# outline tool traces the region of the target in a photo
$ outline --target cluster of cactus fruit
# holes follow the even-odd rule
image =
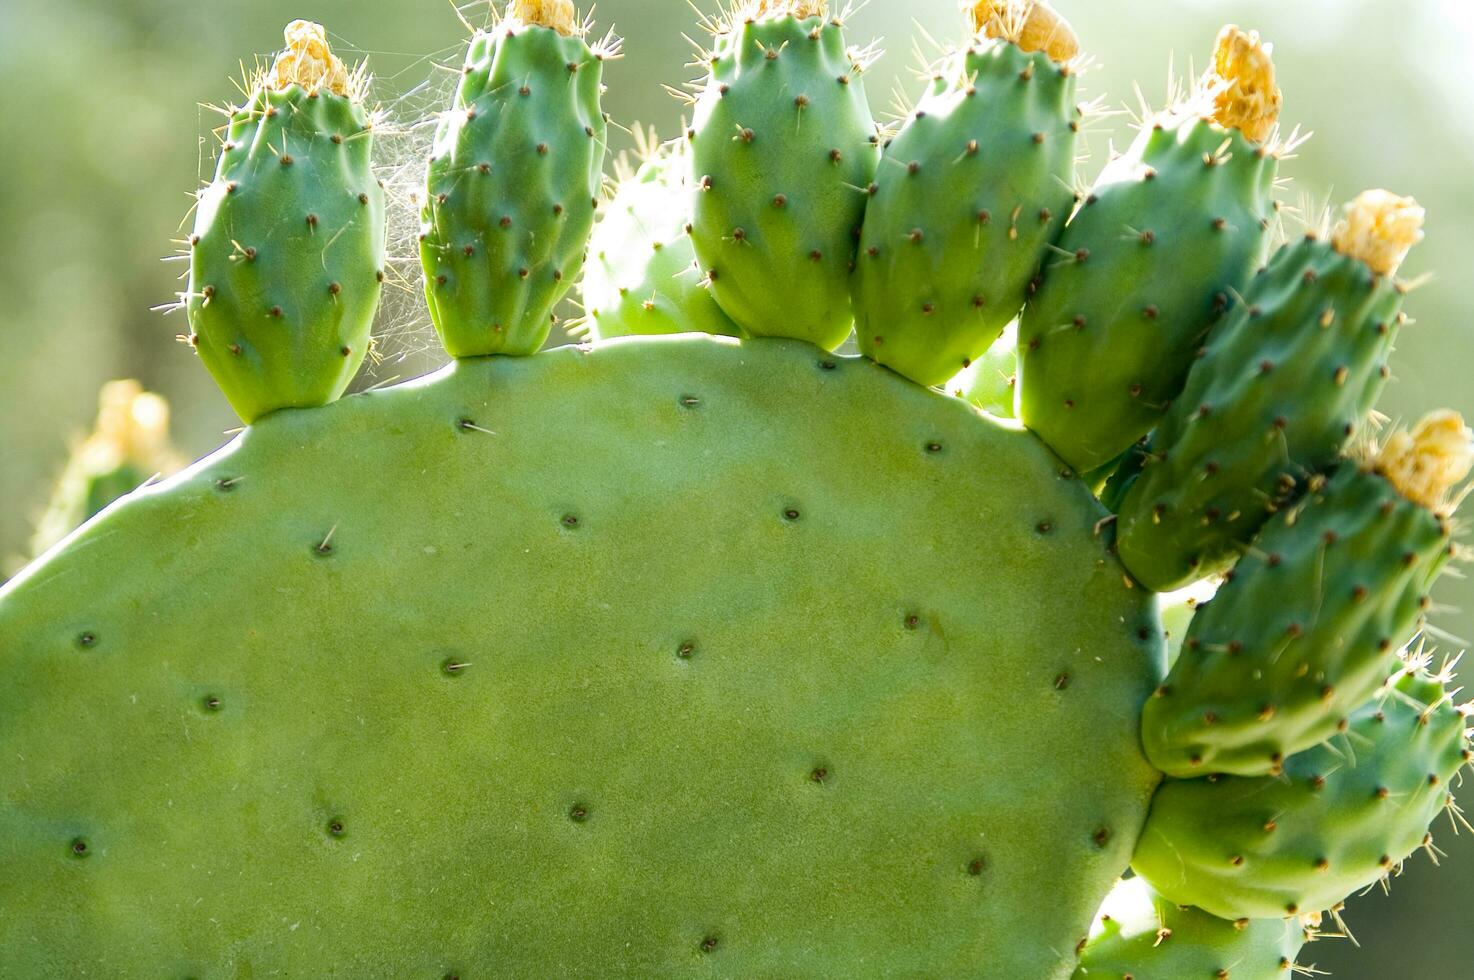
[[[1268,44],[1227,26],[1206,74],[1078,194],[1080,40],[1057,11],[1029,0],[969,3],[966,41],[939,59],[916,106],[890,129],[872,119],[862,78],[875,53],[846,44],[844,19],[820,0],[743,0],[714,18],[689,130],[606,183],[602,64],[620,51],[562,0],[513,0],[474,36],[428,161],[418,244],[431,320],[455,363],[435,377],[338,400],[364,360],[389,259],[365,84],[304,21],[231,118],[189,242],[188,339],[248,427],[234,443],[181,473],[102,506],[151,473],[172,470],[158,405],[116,388],[39,541],[104,509],[0,590],[0,855],[0,975],[29,976],[929,976],[1267,980],[1289,976],[1343,902],[1425,847],[1472,752],[1450,673],[1420,641],[1434,580],[1458,554],[1454,508],[1474,458],[1474,435],[1452,411],[1383,435],[1372,424],[1407,291],[1396,275],[1423,224],[1415,202],[1379,190],[1358,196],[1340,222],[1268,251],[1277,226],[1280,95]],[[1169,656],[1158,594],[1221,577]],[[579,278],[589,343],[538,354]],[[831,353],[854,334],[860,356]]]

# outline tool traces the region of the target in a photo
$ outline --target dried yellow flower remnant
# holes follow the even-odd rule
[[[1042,0],[981,0],[969,6],[974,32],[1013,43],[1026,52],[1043,52],[1056,63],[1063,64],[1075,58],[1080,50],[1078,36],[1065,18]]]
[[[78,457],[85,458],[89,472],[107,472],[129,463],[140,471],[150,473],[169,473],[180,468],[181,461],[169,443],[169,406],[161,396],[145,391],[137,381],[123,380],[105,383],[99,395],[99,412],[95,430],[81,447]]]
[[[1258,32],[1245,32],[1229,24],[1219,33],[1212,66],[1204,85],[1212,94],[1211,118],[1223,127],[1239,129],[1249,140],[1262,141],[1268,137],[1278,120],[1282,106],[1282,93],[1276,83],[1276,72],[1272,57],[1272,45],[1261,42]]]
[[[828,17],[828,0],[753,0],[749,5],[748,15],[754,18],[790,16],[800,20],[812,17]]]
[[[334,94],[347,97],[350,93],[350,75],[343,62],[330,51],[323,26],[312,22],[297,19],[284,29],[286,47],[277,57],[266,77],[266,86],[279,92],[295,84],[310,92],[326,89]]]
[[[550,28],[565,36],[573,36],[580,31],[580,23],[572,0],[510,0],[508,7],[508,17],[525,24]]]
[[[1412,247],[1422,240],[1426,212],[1413,198],[1400,196],[1383,189],[1365,191],[1346,207],[1345,216],[1337,225],[1332,236],[1333,247],[1344,255],[1362,260],[1377,274],[1387,276],[1394,275],[1403,263]]]
[[[1445,409],[1430,413],[1411,430],[1395,432],[1375,454],[1373,465],[1406,499],[1435,510],[1444,506],[1450,491],[1467,477],[1474,468],[1474,435],[1458,412]]]

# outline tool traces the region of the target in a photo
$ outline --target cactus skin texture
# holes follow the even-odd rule
[[[1250,140],[1241,129],[1223,127],[1188,107],[1145,127],[1126,154],[1110,163],[1057,242],[1057,256],[1046,262],[1037,293],[1025,309],[1020,326],[1019,418],[1082,474],[1107,464],[1148,433],[1181,390],[1195,356],[1213,326],[1265,257],[1278,161],[1267,148]]]
[[[1243,302],[1213,334],[1186,387],[1152,436],[1144,468],[1120,506],[1117,538],[1120,555],[1137,580],[1149,588],[1165,592],[1228,568],[1272,514],[1290,501],[1313,475],[1333,466],[1382,392],[1390,373],[1388,363],[1400,324],[1403,290],[1392,278],[1374,274],[1362,260],[1341,254],[1327,241],[1310,238],[1286,246],[1250,284]]]
[[[712,72],[696,105],[693,128],[689,131],[693,185],[693,245],[716,298],[730,317],[751,335],[795,337],[832,351],[852,332],[850,277],[867,198],[865,191],[875,175],[879,140],[862,84],[863,63],[846,47],[842,28],[836,20],[790,15],[785,2],[772,12],[739,10],[716,39],[710,62]]]
[[[947,391],[999,419],[1011,419],[1015,417],[1014,409],[1017,366],[1016,328],[1010,325],[992,346],[947,385]]]
[[[941,385],[984,353],[1017,314],[1044,255],[1073,208],[1079,110],[1075,102],[1076,76],[1041,52],[1028,53],[1007,40],[979,38],[936,78],[897,136],[884,149],[864,223],[854,283],[856,335],[862,353],[923,385]]]
[[[741,329],[719,307],[697,263],[687,231],[689,196],[683,182],[687,167],[680,156],[661,155],[647,160],[634,175],[622,181],[595,228],[590,244],[590,258],[580,285],[589,337],[596,340],[627,336],[700,332],[731,336],[741,335]]]
[[[1286,757],[1328,739],[1385,678],[1398,650],[1420,624],[1432,584],[1452,553],[1449,522],[1400,495],[1389,481],[1349,463],[1300,506],[1274,519],[1211,602],[1204,604],[1192,619],[1184,649],[1163,687],[1143,711],[1143,739],[1152,762],[1171,776],[1191,776],[1221,772],[1251,775],[1276,773]]]
[[[307,60],[300,48],[321,41],[321,27],[297,22],[287,28],[289,46],[274,70],[259,80],[245,104],[231,112],[214,180],[199,196],[190,251],[190,272],[186,306],[192,330],[191,343],[237,413],[247,424],[278,408],[321,406],[341,397],[367,354],[385,266],[385,195],[371,171],[372,137],[370,119],[339,62],[322,45],[320,52],[339,73],[316,84],[289,69]]]
[[[1082,954],[1073,980],[1289,980],[1308,932],[1299,921],[1276,918],[1230,922],[1189,906],[1181,906],[1161,896],[1141,877],[1121,881],[1106,899]]]
[[[1452,705],[1442,681],[1411,665],[1390,679],[1384,696],[1358,710],[1352,719],[1344,746],[1325,745],[1289,758],[1282,777],[1229,777],[1165,782],[1157,793],[1132,866],[1169,900],[1200,907],[1223,918],[1269,918],[1329,909],[1393,871],[1414,850],[1431,842],[1428,825],[1451,802],[1450,783],[1469,758],[1464,713]]]
[[[509,18],[472,38],[452,106],[441,118],[433,146],[422,216],[420,251],[430,316],[446,350],[456,358],[496,354],[527,355],[540,350],[552,329],[555,308],[578,277],[593,224],[606,152],[607,123],[600,104],[605,50],[591,46],[582,35]]]
[[[0,592],[0,851],[0,948],[17,976],[239,976],[247,963],[257,976],[949,976],[1067,978],[1096,908],[1128,861],[1158,777],[1139,752],[1138,713],[1160,675],[1161,639],[1150,595],[1130,587],[1091,528],[1104,512],[1032,436],[858,359],[825,355],[807,344],[684,336],[629,339],[523,357],[462,360],[436,378],[265,419],[220,453],[120,504]]]

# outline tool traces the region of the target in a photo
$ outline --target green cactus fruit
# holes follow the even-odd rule
[[[1149,757],[1161,770],[1177,777],[1222,772],[1250,775],[1276,773],[1285,758],[1329,738],[1385,677],[1396,652],[1411,636],[1431,603],[1430,588],[1454,550],[1447,511],[1436,502],[1467,471],[1470,434],[1454,413],[1439,413],[1422,422],[1412,437],[1394,438],[1375,465],[1385,476],[1348,464],[1302,504],[1280,516],[1267,527],[1218,593],[1194,615],[1182,655],[1143,715],[1143,738]],[[1409,465],[1429,467],[1437,460],[1462,459],[1428,485],[1397,462],[1404,457],[1423,460]]]
[[[385,269],[384,194],[371,169],[372,123],[360,100],[362,74],[352,73],[328,50],[321,26],[297,20],[285,30],[287,46],[270,70],[260,75],[244,105],[231,111],[214,181],[199,194],[190,249],[190,268],[186,307],[192,330],[190,342],[236,412],[247,424],[278,408],[320,406],[341,397],[366,356]]]
[[[1025,21],[993,18],[967,49],[948,57],[896,137],[885,145],[865,217],[854,281],[856,335],[862,353],[923,385],[941,385],[982,355],[1016,316],[1044,255],[1074,206],[1079,123],[1075,73],[1045,52],[1020,47]],[[1047,7],[1032,7],[1042,17]]]
[[[557,305],[579,276],[598,204],[607,142],[607,120],[601,108],[603,62],[618,53],[617,40],[590,43],[568,0],[511,0],[505,18],[471,39],[452,107],[442,115],[434,141],[421,217],[420,255],[430,316],[447,352],[457,358],[496,354],[525,355],[536,352],[549,337]]]
[[[1194,99],[1147,124],[1129,151],[1111,162],[1058,240],[1020,324],[1019,418],[1081,473],[1106,465],[1149,431],[1181,389],[1194,358],[1212,326],[1263,259],[1274,206],[1276,154],[1262,143],[1278,114],[1279,96],[1267,51],[1254,36],[1227,27],[1219,37],[1215,70],[1200,84],[1205,94],[1217,93],[1218,101],[1207,110]]]
[[[828,16],[825,0],[743,0],[719,27],[709,59],[710,76],[695,107],[694,126],[689,132],[693,186],[692,242],[716,299],[729,316],[751,335],[795,337],[832,350],[845,340],[852,328],[850,281],[859,231],[878,157],[878,137],[861,81],[868,54],[847,48],[840,20]]]
[[[438,377],[264,420],[219,454],[123,503],[0,591],[0,861],[6,869],[0,947],[16,976],[237,976],[247,963],[257,976],[881,976],[1069,977],[1076,943],[1129,857],[1158,777],[1139,752],[1138,713],[1160,673],[1161,638],[1150,596],[1122,584],[1122,570],[1091,531],[1101,508],[1033,436],[857,359],[822,354],[805,343],[682,336],[630,339],[530,356],[459,361]]]
[[[31,541],[31,555],[40,555],[113,502],[152,477],[170,475],[182,467],[184,461],[174,450],[169,441],[169,405],[161,396],[145,391],[137,381],[123,380],[106,383],[100,391],[98,416],[94,430],[86,439],[75,446]]]
[[[595,340],[626,336],[666,334],[696,331],[737,337],[742,332],[714,300],[685,229],[689,222],[689,195],[684,185],[687,166],[682,154],[672,155],[661,147],[649,146],[643,163],[636,172],[625,176],[594,230],[590,244],[590,256],[580,286],[588,335]]]
[[[1463,710],[1452,705],[1442,677],[1431,677],[1415,662],[1392,677],[1379,698],[1356,712],[1344,739],[1290,757],[1281,776],[1169,780],[1159,789],[1133,863],[1135,870],[1171,901],[1197,906],[1221,918],[1267,918],[1334,909],[1350,895],[1388,875],[1417,848],[1431,844],[1430,822],[1453,801],[1449,785],[1470,757]]]
[[[1299,969],[1295,960],[1309,937],[1309,930],[1300,920],[1283,918],[1227,921],[1190,906],[1178,905],[1159,894],[1141,877],[1121,881],[1106,899],[1081,955],[1073,980],[1289,980]]]
[[[1329,242],[1313,237],[1286,246],[1249,286],[1242,303],[1214,333],[1179,397],[1152,436],[1144,470],[1119,508],[1118,552],[1135,577],[1148,587],[1165,592],[1229,567],[1273,513],[1290,501],[1315,474],[1333,466],[1380,395],[1390,373],[1388,362],[1402,317],[1403,288],[1394,278],[1396,264],[1374,268],[1368,263],[1386,250],[1379,236],[1395,237],[1402,255],[1421,236],[1422,212],[1415,202],[1380,191],[1364,194],[1351,206],[1352,216]],[[1375,241],[1355,238],[1352,228],[1377,228]]]
[[[1010,325],[992,346],[980,357],[948,383],[947,388],[953,395],[998,418],[1009,419],[1014,418],[1015,384],[1017,369],[1016,326]]]

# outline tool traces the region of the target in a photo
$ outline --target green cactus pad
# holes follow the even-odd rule
[[[1076,75],[1041,52],[1027,53],[1008,41],[979,39],[933,80],[931,88],[884,151],[865,218],[854,284],[856,335],[861,351],[923,385],[941,385],[984,353],[1023,305],[1026,287],[1038,272],[1042,257],[1073,209],[1079,110],[1075,101]]]
[[[1183,651],[1162,688],[1143,710],[1143,741],[1155,765],[1177,777],[1223,772],[1258,776],[1276,771],[1285,758],[1329,738],[1388,675],[1397,652],[1420,623],[1433,583],[1452,552],[1451,526],[1425,508],[1402,497],[1386,479],[1348,464],[1325,486],[1312,493],[1305,503],[1273,520],[1212,601],[1202,606],[1192,619]]]
[[[1180,391],[1193,361],[1213,325],[1264,258],[1278,160],[1240,134],[1195,117],[1168,120],[1145,129],[1128,152],[1111,163],[1059,239],[1055,256],[1046,262],[1039,290],[1026,308],[1020,325],[1020,418],[1081,473],[1107,464],[1148,432]]]
[[[694,200],[692,242],[718,301],[730,317],[752,335],[795,337],[833,350],[851,333],[850,275],[869,187],[875,173],[879,141],[861,81],[862,65],[847,47],[838,21],[781,15],[760,19],[741,17],[715,41],[710,78],[697,104],[690,140]]]
[[[1388,361],[1401,319],[1402,290],[1393,279],[1374,275],[1363,261],[1340,254],[1327,242],[1309,238],[1285,247],[1252,283],[1229,319],[1213,333],[1204,355],[1189,373],[1187,386],[1153,434],[1144,470],[1119,508],[1118,543],[1120,555],[1136,578],[1150,588],[1166,592],[1229,567],[1261,527],[1317,473],[1333,465],[1379,396],[1389,375]]]
[[[564,976],[703,977],[904,975],[1067,978],[1096,908],[1129,858],[1158,777],[1139,752],[1138,713],[1161,673],[1162,641],[1150,595],[1130,585],[1092,530],[1103,511],[1035,438],[858,358],[838,358],[801,343],[685,336],[459,362],[434,378],[348,398],[320,411],[277,413],[184,474],[123,499],[0,592],[0,867],[0,948],[17,976]]]
[[[1167,780],[1158,792],[1132,866],[1173,902],[1195,905],[1223,918],[1263,918],[1310,913],[1335,907],[1353,893],[1376,882],[1430,839],[1429,825],[1451,800],[1450,783],[1469,757],[1463,712],[1451,704],[1444,684],[1413,667],[1394,675],[1382,697],[1357,711],[1344,738],[1289,758],[1282,777],[1225,776],[1213,779]]]
[[[248,423],[277,408],[325,405],[342,395],[366,356],[385,267],[385,197],[371,170],[372,137],[368,115],[356,100],[325,90],[311,92],[292,84],[280,90],[259,86],[245,105],[231,114],[213,183],[200,193],[191,240],[187,311],[192,330],[191,343],[237,413]]]
[[[1015,327],[1010,326],[984,354],[948,383],[947,391],[997,418],[1015,418],[1015,384],[1018,364]]]
[[[478,32],[471,40],[452,107],[441,117],[430,161],[422,220],[420,254],[430,315],[447,351],[455,358],[500,353],[523,355],[538,351],[551,331],[555,306],[577,279],[594,219],[606,150],[607,124],[600,105],[603,56],[579,36],[564,36],[554,29],[507,20],[489,32]]]
[[[716,302],[695,259],[694,249],[685,230],[689,220],[689,195],[683,183],[686,167],[680,157],[663,156],[648,161],[631,177],[623,181],[594,230],[590,245],[591,256],[580,285],[589,335],[595,340],[627,336],[698,332],[734,336],[742,332]]]
[[[1297,957],[1306,940],[1306,928],[1297,920],[1273,919],[1226,921],[1192,907],[1176,905],[1156,892],[1143,878],[1123,880],[1106,899],[1082,954],[1073,980],[1291,980]]]

